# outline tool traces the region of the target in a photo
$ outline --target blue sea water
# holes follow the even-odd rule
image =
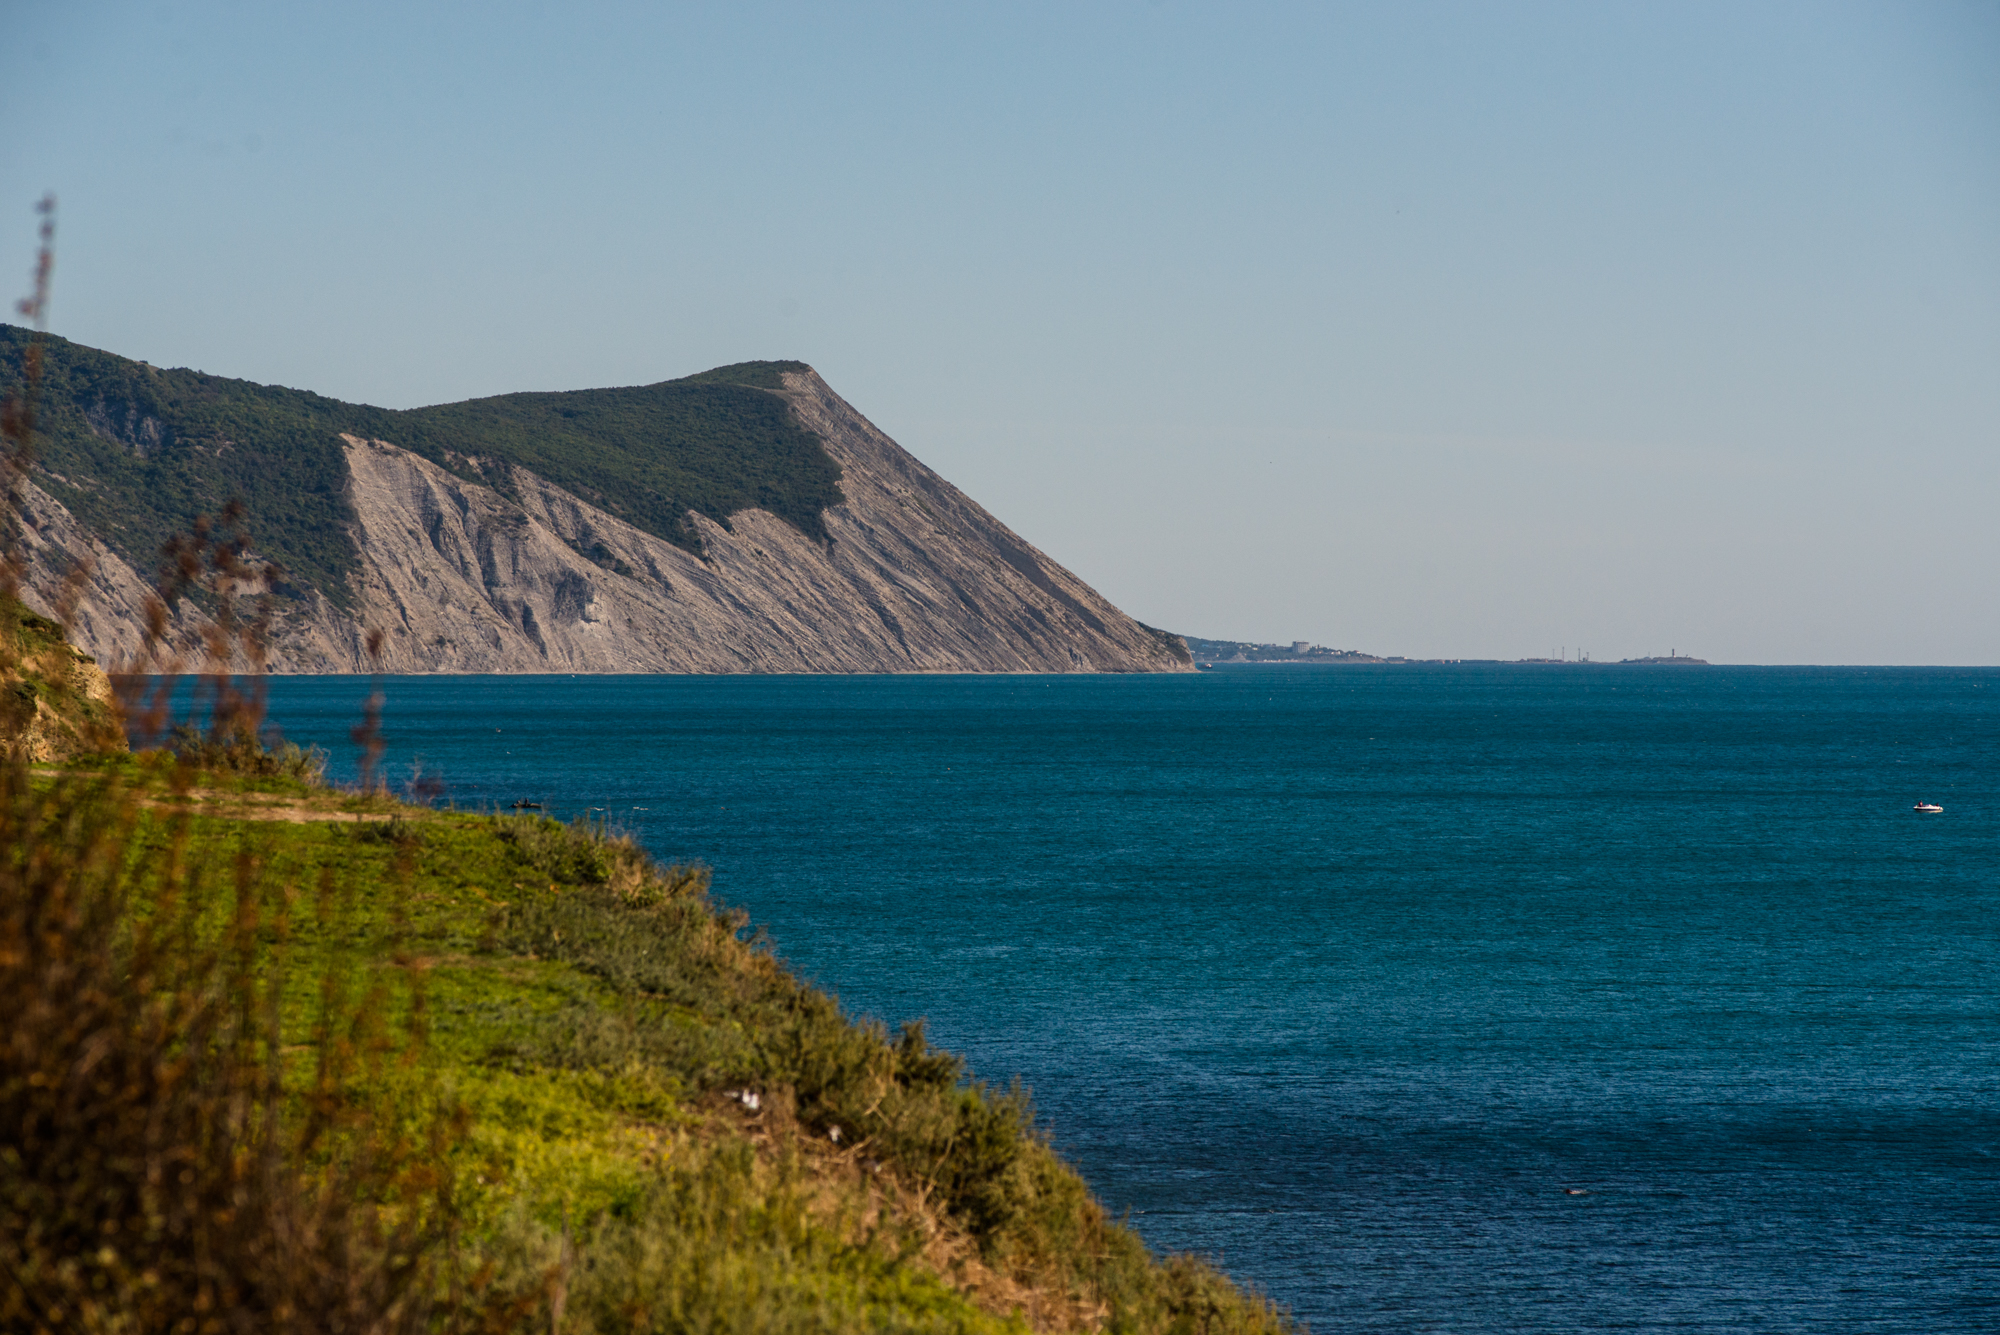
[[[386,682],[388,769],[401,782],[419,759],[466,806],[529,798],[628,827],[659,857],[712,864],[718,894],[769,927],[786,957],[855,1010],[895,1021],[920,1016],[985,1079],[1026,1079],[1059,1147],[1156,1248],[1203,1252],[1289,1306],[1317,1331],[1996,1331],[2000,1311],[2000,670],[1468,666],[1251,667],[1174,677],[397,678]],[[350,677],[275,680],[272,719],[347,765],[364,682]]]

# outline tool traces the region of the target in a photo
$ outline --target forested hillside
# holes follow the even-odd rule
[[[238,497],[254,520],[258,549],[285,569],[290,596],[314,588],[342,607],[350,604],[356,555],[342,434],[389,441],[457,475],[508,494],[513,484],[506,465],[522,466],[645,532],[694,553],[702,546],[689,511],[728,526],[730,515],[755,506],[824,541],[823,509],[840,501],[839,468],[772,391],[793,362],[748,363],[649,386],[504,396],[402,411],[342,402],[311,392],[150,365],[53,337],[48,338],[38,443],[44,488],[139,570],[150,570],[167,538]],[[29,331],[0,324],[0,394],[15,389]]]

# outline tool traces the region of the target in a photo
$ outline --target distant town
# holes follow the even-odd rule
[[[1557,657],[1510,660],[1467,658],[1410,658],[1402,656],[1377,656],[1350,649],[1336,649],[1302,640],[1287,644],[1223,641],[1186,635],[1182,636],[1198,667],[1226,663],[1287,663],[1308,665],[1502,663],[1578,665],[1596,662],[1584,651],[1560,651]],[[1707,660],[1678,654],[1677,648],[1666,655],[1617,660],[1618,665],[1708,665]]]

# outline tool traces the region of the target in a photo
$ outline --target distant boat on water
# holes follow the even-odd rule
[[[1923,813],[1941,813],[1943,809],[1941,805],[1925,802],[1918,802],[1913,808],[1916,812]]]

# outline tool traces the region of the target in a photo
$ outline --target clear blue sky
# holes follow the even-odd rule
[[[0,279],[26,287],[36,197],[61,197],[53,330],[130,356],[400,407],[502,392],[651,382],[747,358],[802,358],[901,443],[1136,616],[1180,631],[1430,656],[1693,653],[1723,662],[2000,662],[2000,5],[1946,3],[753,5],[0,1]]]

